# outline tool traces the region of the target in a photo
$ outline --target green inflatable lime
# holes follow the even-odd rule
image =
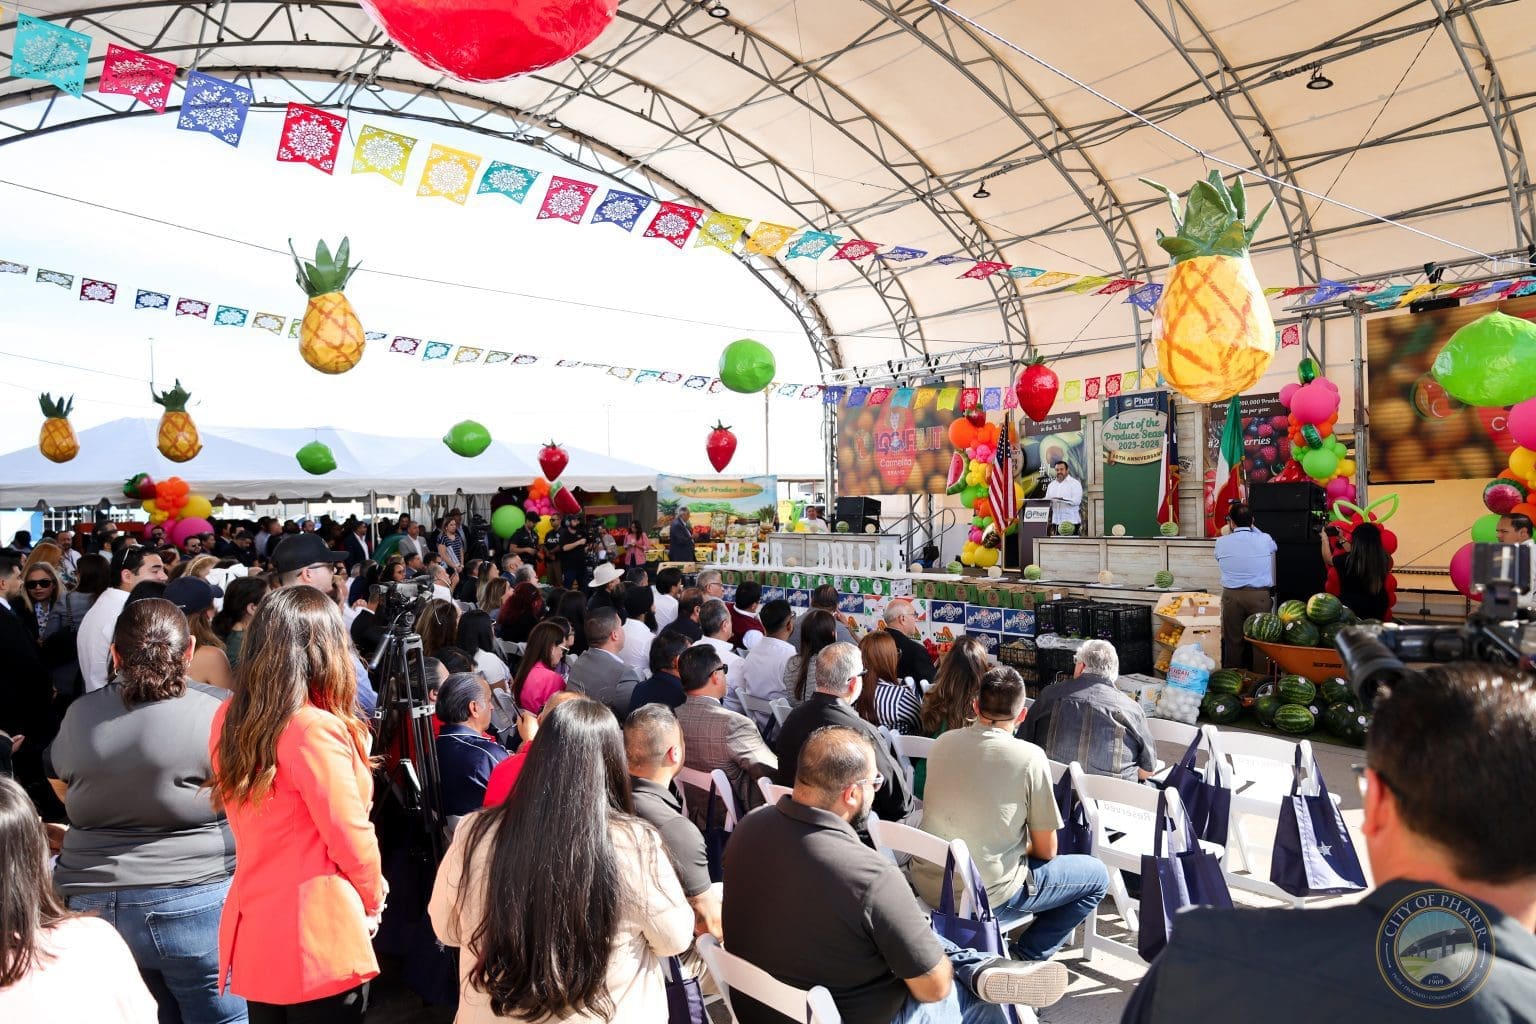
[[[771,350],[761,343],[750,339],[742,339],[730,343],[722,352],[719,363],[719,376],[722,383],[730,390],[746,394],[760,393],[772,381],[776,368],[776,360]]]
[[[1512,406],[1536,395],[1536,323],[1496,312],[1482,317],[1456,331],[1437,356],[1431,368],[1432,375],[1452,397],[1466,404],[1481,407]]]
[[[337,469],[337,462],[331,449],[326,445],[318,441],[313,441],[300,448],[296,453],[296,459],[303,470],[313,475],[323,475]]]
[[[464,420],[454,425],[442,439],[446,446],[456,454],[465,457],[475,457],[484,452],[489,446],[492,439],[487,429],[481,424],[472,420]]]
[[[523,510],[514,505],[504,505],[493,512],[491,519],[491,527],[496,536],[503,539],[510,538],[514,533],[525,525],[526,517]]]

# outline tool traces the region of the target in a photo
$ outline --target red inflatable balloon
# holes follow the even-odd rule
[[[383,29],[390,39],[426,65],[462,81],[483,82],[496,81],[545,68],[565,60],[596,39],[614,19],[618,0],[360,0],[361,5]]]
[[[1478,601],[1482,601],[1481,592],[1475,593],[1471,590],[1473,551],[1473,544],[1467,543],[1457,550],[1452,557],[1449,564],[1449,575],[1454,586],[1465,596]]]

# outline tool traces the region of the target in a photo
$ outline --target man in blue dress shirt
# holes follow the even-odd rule
[[[450,676],[439,689],[436,705],[437,714],[443,725],[436,740],[442,796],[442,809],[445,816],[465,815],[479,809],[483,804],[487,782],[493,769],[509,756],[505,747],[484,735],[491,722],[492,698],[488,684],[478,674],[457,673]]]
[[[1270,536],[1254,527],[1252,512],[1247,504],[1238,502],[1231,505],[1227,518],[1231,530],[1215,542],[1215,556],[1221,571],[1223,667],[1251,668],[1252,649],[1241,631],[1248,615],[1272,610],[1272,589],[1275,583],[1275,561],[1276,543]]]

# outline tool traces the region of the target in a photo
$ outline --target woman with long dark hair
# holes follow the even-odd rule
[[[457,647],[465,652],[473,661],[477,672],[491,685],[504,685],[511,677],[510,670],[495,649],[490,614],[484,611],[476,609],[462,614],[458,622]]]
[[[633,815],[622,733],[611,711],[593,700],[581,699],[561,703],[541,725],[518,783],[505,803],[462,822],[439,871],[428,911],[440,941],[460,948],[461,996],[457,1024],[491,1024],[496,1021],[602,1021],[608,1024],[654,1024],[668,1017],[662,958],[684,952],[693,940],[693,915],[658,833]]]
[[[865,669],[864,683],[854,707],[861,717],[872,724],[903,734],[916,734],[920,727],[921,690],[911,681],[898,680],[899,655],[896,642],[888,630],[874,630],[860,640],[859,646]]]
[[[935,738],[947,731],[965,727],[974,717],[973,705],[979,693],[981,679],[991,667],[985,646],[976,637],[962,636],[940,660],[933,683],[922,699],[920,711],[920,734]],[[925,787],[927,761],[923,758],[914,764],[914,793],[920,797]]]
[[[348,633],[334,600],[310,586],[293,586],[273,592],[261,603],[248,631],[232,697],[219,711],[212,728],[214,792],[225,808],[236,845],[237,867],[223,914],[219,946],[220,980],[248,1000],[252,1024],[293,1020],[360,1021],[366,1008],[366,983],[379,973],[371,944],[386,896],[379,847],[369,816],[372,794],[368,725],[356,715],[356,682]]]
[[[52,1021],[88,1021],[94,1024],[156,1024],[158,1008],[137,972],[130,950],[110,924],[97,918],[70,913],[56,895],[48,873],[49,850],[44,826],[25,790],[9,778],[0,775],[0,1019],[9,1022]]]
[[[437,598],[432,600],[422,611],[418,617],[415,627],[421,638],[425,656],[434,656],[439,648],[452,645],[456,643],[460,613],[454,601]]]
[[[511,685],[511,693],[518,706],[537,715],[550,696],[564,688],[565,680],[556,670],[567,653],[566,644],[568,628],[564,621],[550,620],[537,625],[531,632]]]
[[[543,598],[538,585],[528,582],[521,582],[516,584],[508,594],[498,613],[497,630],[502,639],[514,643],[526,643],[530,632],[544,617],[545,608]]]
[[[801,627],[799,651],[786,662],[783,679],[790,703],[797,706],[807,700],[816,691],[815,660],[821,651],[836,641],[836,618],[831,612],[821,609],[812,609],[805,614]]]
[[[215,615],[212,625],[214,631],[224,642],[226,655],[232,669],[238,667],[244,638],[261,600],[265,597],[269,590],[268,581],[261,577],[240,577],[231,581],[225,593],[222,609]]]
[[[117,621],[110,650],[115,679],[106,687],[72,702],[49,752],[53,770],[72,824],[64,838],[53,880],[73,911],[98,915],[118,929],[161,1008],[162,1019],[200,1024],[246,1020],[245,1000],[219,992],[217,948],[221,914],[234,868],[235,844],[225,815],[210,798],[207,784],[213,772],[207,736],[229,691],[188,681],[194,646],[186,617],[171,601],[150,599],[128,603]]]
[[[1384,620],[1389,610],[1387,580],[1391,570],[1391,559],[1383,544],[1379,527],[1370,523],[1361,523],[1354,528],[1350,536],[1343,543],[1343,551],[1330,559],[1337,572],[1340,585],[1339,600],[1362,619]],[[1329,559],[1328,536],[1324,533],[1322,541],[1325,561]]]
[[[586,597],[580,590],[569,590],[564,593],[555,607],[554,615],[567,621],[574,636],[574,644],[569,652],[573,655],[580,655],[586,652],[587,648],[585,625],[587,609]]]

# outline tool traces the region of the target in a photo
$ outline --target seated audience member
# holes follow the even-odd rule
[[[815,673],[817,656],[827,647],[837,642],[837,621],[833,613],[820,609],[813,609],[800,617],[796,624],[799,628],[797,653],[785,662],[783,681],[791,705],[800,705],[816,691],[817,683]]]
[[[711,599],[702,604],[699,621],[703,636],[699,643],[712,647],[727,666],[727,689],[739,689],[743,684],[742,672],[743,660],[735,651],[729,639],[731,631],[730,611],[725,602],[717,599]]]
[[[439,648],[456,644],[460,612],[458,607],[451,599],[433,598],[418,616],[415,628],[421,639],[425,656],[435,656]]]
[[[1140,705],[1113,685],[1118,673],[1118,654],[1108,641],[1090,639],[1077,651],[1073,680],[1052,685],[1043,690],[1023,725],[1022,737],[1041,747],[1049,758],[1063,763],[1078,762],[1085,772],[1135,781],[1149,777],[1155,766],[1155,744]]]
[[[440,689],[436,701],[437,715],[443,723],[436,740],[441,785],[443,813],[448,816],[466,815],[482,806],[487,784],[495,767],[507,758],[508,752],[503,746],[485,735],[491,723],[493,705],[489,685],[477,674],[459,673],[450,676]]]
[[[73,826],[64,835],[53,881],[74,912],[95,914],[115,927],[128,945],[165,1018],[175,1020],[229,1022],[246,1020],[245,999],[219,993],[217,952],[220,916],[235,867],[233,840],[225,814],[211,801],[207,784],[212,774],[208,738],[216,714],[230,691],[190,681],[187,674],[195,645],[184,614],[164,599],[128,603],[116,623],[111,653],[115,682],[72,703],[47,756]],[[169,936],[161,929],[168,920],[176,922]]]
[[[921,691],[916,682],[900,676],[898,666],[898,643],[889,630],[878,630],[869,633],[859,641],[859,648],[865,668],[864,684],[855,707],[861,718],[870,723],[901,734],[918,734],[920,730]]]
[[[911,600],[893,600],[887,607],[884,613],[885,632],[891,635],[897,646],[898,656],[896,671],[898,680],[911,678],[920,682],[932,681],[937,670],[925,647],[916,637],[918,629],[916,614]]]
[[[750,719],[724,707],[721,702],[726,693],[725,666],[712,647],[697,645],[685,650],[678,661],[682,684],[688,699],[674,711],[685,737],[686,767],[708,773],[718,768],[724,770],[736,796],[737,806],[744,808],[762,803],[756,780],[771,774],[780,764]],[[695,793],[689,801],[689,808],[701,808],[692,815],[702,828],[707,816],[702,811],[702,794]]]
[[[990,668],[990,660],[982,643],[975,637],[962,636],[952,646],[939,665],[932,685],[923,696],[920,711],[920,735],[936,737],[948,731],[965,727],[970,722],[981,679]],[[914,764],[914,791],[920,799],[924,794],[927,764],[924,758]]]
[[[618,612],[608,607],[598,607],[588,611],[585,627],[589,649],[574,662],[566,682],[568,688],[584,693],[613,709],[616,716],[627,715],[633,690],[640,681],[638,672],[624,663],[620,655],[624,645],[625,635]]]
[[[688,646],[687,640],[679,634],[670,633],[663,636],[658,636],[650,648],[649,678],[637,685],[632,693],[629,714],[648,703],[659,703],[674,709],[682,705],[686,699],[678,669],[679,658]]]
[[[521,746],[493,769],[486,788],[483,806],[493,807],[505,802],[514,788],[524,766],[541,723],[562,703],[573,700],[589,700],[585,696],[571,691],[562,690],[551,695],[537,717],[525,710],[520,711],[516,731],[521,741]]]
[[[261,577],[241,577],[231,581],[224,596],[223,606],[213,620],[214,631],[223,639],[226,656],[232,669],[237,668],[244,639],[259,602],[265,597],[269,589],[267,580]],[[360,646],[370,657],[378,644],[376,639],[372,646]],[[352,633],[355,644],[359,637],[355,629]]]
[[[32,801],[19,784],[0,775],[0,869],[5,881],[0,896],[0,1021],[13,1022],[79,1021],[94,1024],[157,1024],[157,1005],[139,974],[132,954],[111,924],[95,916],[71,914],[56,894],[48,872],[49,850],[45,828]]]
[[[543,596],[533,581],[518,581],[508,594],[498,614],[497,623],[498,636],[511,643],[526,643],[531,630],[543,619],[545,608]]]
[[[695,913],[695,932],[721,938],[720,918],[722,887],[711,883],[704,836],[688,818],[674,780],[684,761],[684,741],[674,713],[663,705],[653,704],[634,710],[624,724],[625,747],[635,813],[659,831],[685,894]]]
[[[801,747],[792,794],[740,821],[724,854],[725,900],[723,922],[727,949],[797,989],[825,985],[847,1024],[1002,1022],[1012,1019],[1001,1003],[1051,1005],[1065,990],[1067,971],[1061,963],[1019,963],[960,948],[938,936],[896,865],[862,842],[856,830],[865,827],[880,774],[872,745],[861,729],[834,726],[817,729]],[[741,1024],[770,1024],[784,1019],[743,994],[732,992],[732,1006]]]
[[[983,676],[972,725],[940,735],[930,753],[921,829],[945,840],[964,839],[979,872],[992,909],[1031,913],[1035,919],[1014,942],[1013,957],[1022,960],[1049,960],[1107,892],[1108,876],[1103,863],[1089,855],[1057,855],[1057,831],[1063,823],[1056,805],[1048,762],[1041,748],[1012,735],[1026,714],[1023,680],[1014,669],[1000,665]],[[938,906],[943,868],[915,859],[910,867],[914,889],[932,906]]]
[[[587,598],[588,611],[601,607],[611,608],[620,613],[621,621],[624,617],[622,590],[623,571],[610,563],[605,562],[595,568],[588,586],[591,591]]]
[[[491,685],[505,684],[512,676],[506,663],[495,650],[491,617],[487,612],[477,609],[465,613],[460,617],[457,635],[458,647],[472,658],[476,671]]]
[[[731,709],[747,713],[739,693],[744,693],[765,701],[788,700],[788,693],[784,683],[785,667],[796,651],[787,641],[792,626],[793,612],[789,602],[781,599],[768,602],[761,607],[760,620],[763,633],[743,660],[741,688],[728,693],[725,703]],[[760,717],[749,713],[760,729],[769,728],[772,716],[765,713]]]
[[[185,615],[191,635],[196,642],[194,655],[185,670],[188,679],[228,691],[232,687],[233,675],[223,642],[213,630],[213,619],[215,615],[214,599],[223,595],[203,579],[184,575],[167,583],[163,597],[179,608]]]
[[[793,786],[795,779],[793,772],[806,739],[819,728],[836,725],[856,730],[868,739],[874,749],[881,782],[874,787],[873,808],[882,820],[902,821],[913,811],[913,797],[908,787],[906,776],[893,752],[874,726],[860,718],[852,706],[859,696],[865,672],[858,648],[851,644],[833,643],[818,654],[816,668],[817,690],[787,717],[773,745],[779,764],[773,781],[778,785]]]
[[[538,624],[529,635],[524,651],[511,685],[511,692],[519,708],[535,714],[539,713],[550,696],[565,688],[565,678],[556,671],[566,652],[565,643],[567,630],[563,623],[549,621]]]
[[[475,604],[478,609],[485,611],[495,619],[513,585],[510,576],[498,575],[483,581],[478,591]]]
[[[730,642],[732,646],[749,652],[765,633],[759,615],[762,585],[754,580],[746,580],[737,586],[734,602],[727,605],[730,612],[732,631]]]
[[[1264,1023],[1313,1019],[1348,1021],[1530,1021],[1536,1002],[1536,817],[1528,812],[1536,801],[1536,680],[1491,665],[1462,663],[1406,672],[1377,691],[1363,768],[1364,842],[1376,888],[1357,902],[1312,909],[1192,910],[1179,915],[1170,941],[1138,986],[1121,1019],[1125,1023],[1224,1020]],[[1310,956],[1292,970],[1276,971],[1265,963],[1280,949],[1307,949]]]
[[[798,649],[801,645],[801,634],[811,611],[822,610],[833,616],[835,625],[835,642],[857,643],[857,640],[844,622],[838,617],[839,605],[839,595],[836,587],[830,584],[823,584],[812,592],[809,611],[799,615],[795,623],[789,642]]]
[[[677,615],[664,629],[680,633],[694,643],[702,639],[703,634],[699,621],[700,610],[705,599],[703,592],[696,586],[682,591],[677,599],[678,611]]]
[[[678,593],[681,589],[682,572],[674,566],[658,571],[652,588],[654,592],[654,611],[658,632],[667,628],[678,616]]]
[[[517,786],[508,801],[461,824],[437,874],[428,912],[441,942],[460,948],[460,999],[459,1022],[585,1020],[646,1024],[667,1020],[666,969],[660,958],[680,954],[692,944],[694,916],[656,829],[629,814],[632,804],[621,729],[611,713],[594,702],[583,700],[560,704],[544,723],[526,763],[527,784]]]
[[[623,599],[625,615],[623,626],[625,637],[620,655],[624,663],[638,673],[644,673],[649,667],[651,646],[655,637],[653,608],[654,592],[648,587],[629,587],[625,592]]]
[[[570,590],[562,593],[557,601],[552,594],[545,607],[554,609],[554,616],[565,620],[574,634],[575,642],[566,653],[573,658],[585,653],[588,648],[587,633],[585,626],[587,618],[587,610],[584,596],[580,591]],[[567,662],[570,667],[574,662]]]

